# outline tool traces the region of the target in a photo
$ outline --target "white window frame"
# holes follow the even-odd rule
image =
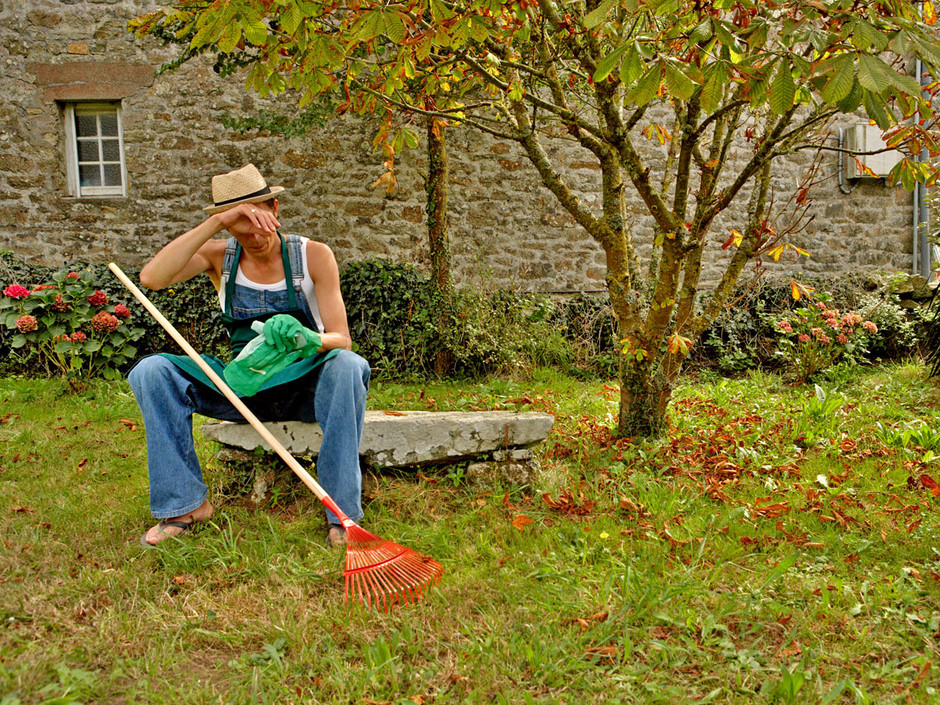
[[[116,102],[84,102],[66,103],[64,107],[64,123],[66,139],[66,153],[67,175],[69,195],[78,198],[93,197],[127,197],[127,174],[125,160],[121,103]],[[121,179],[121,185],[101,186],[81,186],[79,175],[78,137],[75,126],[75,119],[77,114],[103,114],[110,113],[116,115]],[[101,164],[112,164],[116,162],[97,162]]]

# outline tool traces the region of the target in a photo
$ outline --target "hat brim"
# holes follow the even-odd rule
[[[221,206],[213,206],[205,207],[203,210],[210,214],[216,214],[230,209],[242,203],[256,203],[269,200],[277,194],[285,190],[283,186],[273,186],[268,193],[253,197],[241,199]]]

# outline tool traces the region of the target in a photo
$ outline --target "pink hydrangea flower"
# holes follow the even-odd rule
[[[97,290],[90,296],[86,299],[94,306],[101,306],[105,305],[108,301],[107,295],[103,291]]]
[[[848,343],[849,342],[849,338],[845,335],[840,333],[840,334],[836,335],[835,340],[840,344],[844,345]]]
[[[80,331],[77,331],[72,334],[70,338],[71,342],[82,342],[88,339],[87,338],[86,334]]]
[[[74,272],[70,272],[64,277],[67,279],[80,279],[80,275],[78,273]]]
[[[50,307],[55,311],[59,312],[63,312],[67,311],[71,309],[71,304],[64,301],[62,294],[56,294],[53,302]]]
[[[105,311],[99,311],[92,319],[90,323],[93,329],[99,332],[113,332],[121,322],[115,316]]]
[[[11,285],[3,288],[3,294],[8,297],[18,299],[27,297],[30,293],[28,289],[19,285]]]
[[[873,334],[877,333],[878,331],[877,325],[871,321],[864,321],[862,324],[863,328],[870,333]]]
[[[45,285],[39,285],[33,288],[33,292],[43,291],[44,290],[54,289],[57,288],[53,285],[47,284],[43,284]]]
[[[804,333],[798,336],[798,340],[802,343],[806,343],[810,341],[810,336]]]
[[[20,316],[16,321],[16,328],[22,333],[28,333],[37,330],[38,326],[38,322],[35,316],[29,315]]]
[[[787,333],[792,333],[793,331],[792,326],[788,320],[784,320],[779,322],[779,328],[783,331]]]
[[[121,304],[117,304],[114,311],[114,315],[122,319],[126,319],[130,317],[131,313],[129,309],[125,305]]]

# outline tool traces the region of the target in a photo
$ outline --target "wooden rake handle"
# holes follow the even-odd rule
[[[348,519],[328,494],[284,447],[223,380],[205,361],[134,283],[126,276],[114,262],[107,265],[114,274],[206,375],[288,466],[319,499],[345,523]]]

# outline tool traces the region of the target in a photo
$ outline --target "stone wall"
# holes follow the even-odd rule
[[[312,236],[332,246],[340,262],[377,257],[422,264],[426,258],[422,146],[398,159],[399,190],[392,198],[370,186],[382,172],[381,156],[372,152],[370,126],[354,118],[334,121],[304,139],[238,134],[221,127],[220,115],[252,115],[264,104],[234,79],[221,79],[204,63],[195,62],[173,73],[154,78],[152,70],[175,53],[151,41],[140,42],[126,32],[127,20],[159,5],[152,0],[29,0],[25,14],[20,0],[0,0],[0,57],[4,90],[0,102],[0,247],[45,264],[113,259],[125,266],[140,266],[167,241],[201,221],[202,207],[210,203],[210,176],[253,162],[275,183],[288,189],[281,199],[283,230]],[[450,129],[448,135],[451,158],[450,216],[455,275],[461,283],[553,292],[604,289],[604,255],[541,184],[517,147],[468,130]],[[809,226],[796,240],[813,254],[810,261],[771,263],[771,271],[839,272],[851,270],[910,271],[912,195],[877,181],[864,181],[848,196],[837,189],[834,157],[824,163]],[[79,199],[67,197],[62,100],[109,97],[121,99],[129,186],[128,198]],[[567,176],[586,204],[598,204],[599,168],[591,154],[567,142],[547,147],[566,167]],[[776,202],[787,201],[810,159],[805,153],[775,171]],[[728,228],[743,226],[740,207],[715,226],[707,277],[715,278]],[[634,193],[629,196],[635,240],[647,240],[651,222]]]

